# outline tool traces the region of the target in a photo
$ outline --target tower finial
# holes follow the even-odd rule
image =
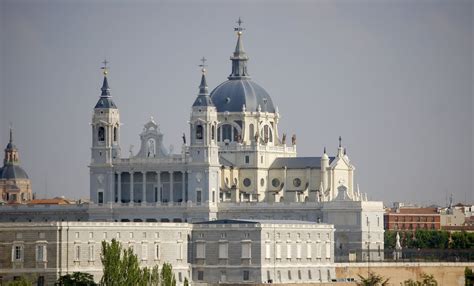
[[[200,61],[203,62],[198,66],[202,68],[201,70],[203,74],[206,72],[206,67],[207,67],[206,63],[207,59],[203,56]]]
[[[13,126],[12,122],[10,122],[9,133],[9,143],[12,143],[13,141]]]
[[[339,147],[342,147],[342,138],[343,137],[339,136]]]
[[[105,59],[107,58],[104,58],[103,65],[101,68],[103,71],[104,76],[107,76],[108,72],[108,69],[107,64],[110,62]]]
[[[324,149],[323,153],[326,154],[326,147],[324,145]]]
[[[234,27],[234,31],[236,31],[238,35],[241,35],[243,31],[244,30],[246,29],[242,27],[242,25],[244,22],[242,21],[240,15],[238,19],[236,22],[238,25],[238,27]]]
[[[244,50],[242,39],[242,34],[245,29],[241,26],[243,22],[240,17],[236,23],[239,25],[236,28],[235,26],[233,30],[237,32],[237,41],[235,49],[233,55],[231,56],[232,66],[232,74],[227,78],[232,79],[236,79],[249,78],[249,75],[247,71],[247,64],[248,58]]]

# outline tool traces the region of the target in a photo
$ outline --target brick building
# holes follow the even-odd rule
[[[441,227],[440,220],[441,222],[440,214],[437,208],[413,208],[397,208],[387,209],[384,215],[384,226],[385,230],[414,230],[418,229],[433,230],[439,230]]]

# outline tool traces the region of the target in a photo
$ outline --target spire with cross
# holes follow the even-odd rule
[[[207,59],[203,56],[200,61],[201,61],[201,64],[198,66],[202,68],[201,69],[202,73],[205,73],[206,71],[207,64],[206,63]]]
[[[242,34],[245,29],[241,26],[243,22],[240,17],[236,23],[239,25],[236,27],[234,27],[234,31],[236,31],[238,37],[236,46],[232,58],[231,56],[232,64],[232,74],[227,78],[231,79],[235,79],[248,78],[248,75],[246,63],[248,59],[243,46],[242,39]]]
[[[238,25],[238,27],[234,27],[234,31],[236,31],[240,36],[244,30],[246,29],[242,27],[243,22],[244,23],[241,19],[240,16],[236,22]]]
[[[108,68],[107,63],[108,65],[109,61],[107,61],[106,57],[103,62],[102,61],[103,65],[101,68],[103,71],[104,76],[107,76],[108,72]]]
[[[13,125],[11,121],[9,124],[9,143],[12,143],[13,141]]]

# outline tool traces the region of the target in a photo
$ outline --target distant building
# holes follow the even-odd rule
[[[459,203],[455,205],[450,204],[449,207],[445,208],[441,210],[441,227],[443,230],[454,231],[468,231],[470,232],[474,231],[474,218],[473,214],[474,206],[472,205],[466,205]]]
[[[19,153],[17,148],[13,143],[13,131],[10,127],[10,135],[9,142],[4,150],[5,154],[4,156],[3,167],[0,168],[0,186],[1,202],[9,204],[21,204],[30,201],[33,197],[32,195],[31,182],[26,172],[19,166]]]
[[[57,198],[47,199],[34,199],[27,203],[30,205],[68,205],[73,203],[73,202],[65,198],[61,197],[55,197]]]
[[[394,230],[411,231],[419,229],[432,230],[439,230],[441,227],[440,220],[441,222],[440,214],[437,208],[415,208],[409,207],[405,208],[401,207],[402,208],[392,208],[387,210],[384,216],[384,226],[385,230]]]

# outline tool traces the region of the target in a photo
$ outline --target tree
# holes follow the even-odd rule
[[[465,272],[464,270],[465,278],[465,286],[473,286],[474,284],[474,275],[473,270],[467,267],[465,267]]]
[[[188,277],[185,277],[184,282],[184,286],[189,286],[189,282],[187,278]]]
[[[162,267],[161,274],[161,286],[176,286],[176,280],[172,270],[172,265],[168,263],[164,263]]]
[[[159,285],[158,265],[151,269],[147,268],[140,268],[138,259],[131,248],[123,249],[120,243],[114,239],[109,243],[103,240],[102,247],[101,259],[103,267],[103,276],[100,284],[106,286],[127,285],[146,286]]]
[[[433,275],[422,273],[421,275],[422,281],[415,281],[411,279],[407,280],[405,280],[403,285],[406,286],[437,286],[438,284]]]
[[[377,274],[373,272],[369,272],[368,277],[366,278],[360,275],[357,275],[360,277],[361,281],[356,283],[359,286],[387,286],[388,284],[389,279],[386,279],[380,275]]]
[[[94,282],[93,275],[90,275],[92,274],[81,272],[74,272],[71,274],[67,274],[62,276],[58,279],[57,284],[65,286],[93,286],[98,285]]]
[[[12,281],[6,284],[8,286],[32,286],[32,283],[27,279],[23,276],[22,275],[19,279]]]

